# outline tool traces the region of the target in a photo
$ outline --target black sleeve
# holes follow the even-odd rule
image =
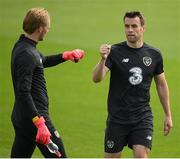
[[[110,53],[108,56],[106,60],[105,65],[106,66],[111,70],[112,66],[112,47]]]
[[[157,64],[154,71],[154,75],[158,75],[164,72],[163,67],[163,59],[161,54],[159,52],[159,56],[157,58]]]
[[[65,61],[62,57],[62,54],[52,55],[48,56],[44,56],[41,54],[40,54],[42,58],[43,65],[46,69],[46,67],[50,67],[55,66],[66,61],[66,59]]]
[[[16,59],[16,63],[17,81],[17,95],[18,99],[21,103],[22,104],[24,109],[26,109],[27,114],[27,118],[28,117],[31,119],[36,116],[39,116],[38,112],[34,103],[33,99],[31,95],[31,89],[32,77],[34,69],[36,65],[36,61],[34,57],[28,53],[27,52],[23,52],[23,53],[19,55]]]

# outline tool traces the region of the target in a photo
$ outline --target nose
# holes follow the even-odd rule
[[[133,30],[131,26],[129,26],[128,31],[128,32],[132,32]]]

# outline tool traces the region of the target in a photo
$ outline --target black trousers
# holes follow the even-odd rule
[[[37,130],[34,126],[35,125],[29,125],[27,128],[27,125],[23,127],[17,127],[17,125],[15,124],[13,124],[15,131],[15,137],[11,152],[11,158],[31,158],[36,146],[38,147],[42,154],[45,158],[57,158],[57,156],[49,151],[47,147],[44,145],[35,142],[35,138]],[[51,134],[51,139],[58,147],[61,154],[61,158],[67,158],[62,140],[58,133],[54,128],[51,123],[48,122],[48,124],[46,124]]]

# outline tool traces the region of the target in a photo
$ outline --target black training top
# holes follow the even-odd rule
[[[13,49],[11,59],[11,70],[14,89],[15,99],[14,108],[12,114],[12,121],[16,123],[16,124],[24,122],[28,120],[32,121],[32,118],[38,115],[39,116],[43,115],[44,116],[48,116],[48,98],[46,86],[46,82],[44,78],[44,68],[54,66],[65,61],[62,57],[62,54],[55,55],[49,56],[43,56],[36,48],[37,43],[34,41],[24,36],[26,35],[21,35],[19,39],[16,43]]]
[[[105,65],[109,68],[111,73],[110,80],[110,84],[108,98],[108,121],[116,122],[122,124],[128,124],[135,123],[143,119],[148,117],[152,120],[152,113],[149,105],[150,97],[149,93],[152,80],[153,76],[163,73],[163,62],[162,57],[160,51],[144,43],[141,48],[130,48],[125,41],[121,43],[112,46],[111,51],[106,61]]]

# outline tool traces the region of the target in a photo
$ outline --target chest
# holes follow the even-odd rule
[[[120,77],[118,78],[130,79],[132,76],[134,80],[135,79],[137,78],[140,79],[150,79],[153,77],[154,73],[157,63],[155,58],[150,52],[146,51],[140,51],[136,50],[134,51],[118,52],[114,54],[113,59],[113,66],[112,73]]]
[[[38,52],[35,54],[36,66],[37,67],[35,67],[33,75],[36,76],[40,77],[38,76],[44,76],[44,69],[43,64],[43,60],[39,53]]]

